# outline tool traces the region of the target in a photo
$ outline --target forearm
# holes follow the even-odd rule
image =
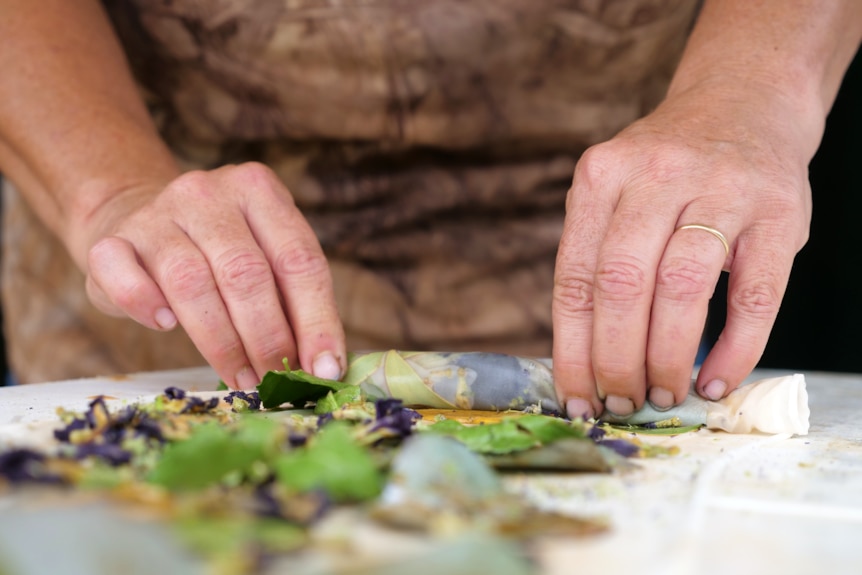
[[[2,0],[3,17],[0,21],[0,68],[4,72],[0,87],[0,168],[21,190],[46,224],[61,238],[83,268],[89,246],[83,236],[93,213],[119,191],[167,184],[179,172],[166,146],[162,143],[137,92],[123,53],[97,0],[39,0]]]
[[[862,2],[856,0],[707,0],[688,44],[669,91],[669,97],[706,86],[720,96],[739,97],[753,92],[780,102],[762,112],[787,112],[786,121],[794,123],[799,139],[808,142],[804,152],[810,158],[814,154],[822,134],[824,119],[833,102],[845,72],[862,39]]]

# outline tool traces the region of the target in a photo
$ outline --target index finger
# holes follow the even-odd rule
[[[553,352],[554,380],[558,396],[569,417],[591,418],[601,413],[602,404],[597,394],[591,356],[593,332],[593,300],[594,272],[598,258],[599,247],[608,227],[617,197],[609,186],[609,179],[599,160],[594,162],[595,148],[591,148],[583,155],[576,168],[572,186],[567,196],[565,221],[556,261],[552,311],[553,323]]]

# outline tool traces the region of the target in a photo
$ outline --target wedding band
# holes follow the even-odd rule
[[[711,227],[699,224],[689,224],[678,227],[676,231],[688,229],[693,229],[705,231],[711,234],[721,242],[727,255],[729,255],[729,244],[725,236],[719,231]]]

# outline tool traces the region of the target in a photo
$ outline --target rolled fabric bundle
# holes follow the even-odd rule
[[[658,411],[647,404],[640,410],[628,416],[620,417],[606,412],[600,419],[613,423],[626,423],[638,425],[678,417],[682,425],[704,425],[708,428],[722,430],[732,433],[747,433],[758,432],[772,434],[789,433],[799,435],[808,435],[810,412],[804,374],[795,374],[756,381],[738,388],[719,401],[707,401],[692,391],[681,404],[665,411]]]
[[[392,397],[402,399],[407,405],[446,409],[467,409],[501,411],[509,409],[520,410],[537,407],[544,413],[563,414],[555,392],[552,373],[547,360],[518,357],[504,354],[480,352],[417,352],[388,350],[390,351],[350,354],[348,370],[343,382],[360,386],[370,400]]]
[[[554,388],[552,364],[550,359],[520,357],[497,353],[475,352],[418,352],[391,350],[350,354],[345,383],[359,386],[370,400],[389,398],[402,399],[407,406],[447,409],[466,409],[499,411],[538,408],[544,413],[564,414]],[[602,421],[640,425],[678,417],[682,426],[700,425],[733,433],[791,433],[805,436],[808,432],[810,414],[805,380],[802,374],[760,380],[738,388],[718,402],[705,400],[692,391],[681,404],[665,411],[657,411],[648,403],[640,410],[628,416],[621,417],[606,412],[601,416]]]

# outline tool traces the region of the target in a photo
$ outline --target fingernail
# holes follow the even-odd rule
[[[585,420],[592,419],[594,416],[594,412],[591,403],[584,399],[580,398],[571,398],[566,403],[566,410],[567,414],[570,419],[581,418],[581,417]]]
[[[312,367],[312,373],[317,377],[330,380],[340,380],[342,373],[341,366],[333,354],[328,351],[321,352],[314,360]]]
[[[675,402],[674,394],[668,390],[660,387],[652,387],[649,393],[649,401],[654,408],[659,411],[664,411],[671,408]]]
[[[255,388],[260,383],[258,378],[255,373],[250,367],[246,366],[237,373],[236,380],[237,387],[242,390],[250,390]]]
[[[173,312],[168,308],[163,307],[156,310],[154,318],[157,325],[161,328],[167,330],[173,329],[177,323],[177,319]]]
[[[608,395],[605,400],[605,408],[613,414],[619,416],[627,416],[634,412],[634,404],[631,399],[619,396],[612,395]]]
[[[721,399],[724,395],[727,389],[727,385],[723,381],[715,379],[709,382],[703,387],[703,392],[706,397],[714,401]]]

